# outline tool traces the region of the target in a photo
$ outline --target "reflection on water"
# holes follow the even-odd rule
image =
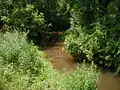
[[[66,53],[65,52],[63,49],[64,45],[63,44],[59,44],[51,47],[49,47],[45,49],[46,54],[52,59],[52,61],[54,68],[62,71],[64,70],[66,73],[66,71],[68,72],[72,70],[76,67],[76,63],[73,61],[73,57],[70,55]],[[115,77],[113,73],[109,71],[101,70],[100,79],[99,85],[98,86],[98,90],[120,90],[120,77]]]

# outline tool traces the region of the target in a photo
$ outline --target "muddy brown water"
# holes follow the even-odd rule
[[[77,66],[76,62],[75,62],[73,57],[67,53],[66,53],[64,49],[64,45],[61,43],[57,43],[56,45],[52,46],[47,46],[46,50],[45,48],[45,54],[46,52],[47,56],[51,58],[51,62],[52,62],[54,68],[60,71],[65,72],[70,72],[75,69],[76,65]],[[116,77],[113,75],[115,74],[110,71],[105,71],[101,70],[100,79],[98,87],[98,90],[120,90],[120,77]]]
[[[76,66],[77,65],[74,61],[72,56],[69,54],[65,52],[63,46],[64,48],[64,45],[60,43],[57,44],[53,46],[47,46],[47,49],[46,47],[45,52],[50,59],[51,57],[51,61],[52,63],[54,68],[60,71],[65,72],[69,72],[73,70]]]

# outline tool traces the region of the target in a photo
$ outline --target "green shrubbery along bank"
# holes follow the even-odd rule
[[[52,82],[49,82],[55,74],[50,63],[47,59],[43,52],[39,51],[32,43],[28,44],[28,43],[26,40],[26,35],[22,33],[14,32],[16,33],[7,33],[9,32],[5,33],[7,34],[1,35],[0,40],[0,89],[3,90],[23,90],[27,89],[34,90],[36,89],[34,88],[40,88],[35,90],[37,90],[44,88],[46,88],[47,85],[51,85],[49,86],[51,87],[55,87],[54,85],[52,86]],[[53,84],[57,84],[55,81]],[[38,83],[40,85],[37,87]],[[45,80],[47,80],[46,82],[45,84]]]
[[[37,47],[34,44],[27,41],[27,36],[31,35],[32,36],[40,35],[44,35],[44,32],[46,32],[50,29],[46,29],[50,26],[47,25],[51,22],[55,29],[55,26],[57,26],[53,24],[59,21],[57,20],[61,20],[61,22],[69,23],[68,17],[69,19],[69,16],[64,16],[67,15],[70,8],[66,8],[68,11],[64,11],[64,6],[69,5],[67,4],[63,5],[55,1],[55,3],[51,2],[50,6],[48,8],[47,5],[48,1],[37,1],[31,4],[26,0],[19,0],[21,1],[15,0],[3,0],[1,1],[0,2],[0,17],[1,21],[0,22],[1,24],[0,29],[2,33],[1,32],[0,39],[0,90],[68,90],[72,89],[72,90],[81,88],[81,90],[87,90],[88,88],[92,90],[97,90],[98,76],[99,75],[95,68],[92,65],[90,70],[83,71],[80,67],[74,72],[70,75],[64,75],[59,73],[53,69],[51,64],[48,59],[43,52],[39,51]],[[52,11],[52,6],[51,4],[52,4],[56,5]],[[58,5],[62,5],[60,10],[58,12],[58,7],[61,7]],[[38,9],[40,5],[40,7],[44,11],[41,11],[41,9]],[[63,16],[62,18],[60,17]],[[76,83],[79,82],[78,84]]]
[[[68,33],[65,39],[65,44],[66,42],[67,47],[66,47],[69,52],[74,53],[80,54],[82,53],[86,56],[88,60],[93,60],[98,63],[100,63],[106,66],[114,66],[117,68],[117,72],[119,72],[120,64],[120,36],[119,19],[120,19],[119,14],[120,14],[119,7],[119,1],[113,0],[114,1],[107,0],[105,1],[109,1],[106,7],[104,4],[100,5],[97,1],[98,0],[92,0],[93,2],[89,1],[91,2],[86,3],[86,1],[84,1],[80,0],[80,3],[75,5],[72,11],[71,24],[71,28],[66,32]],[[92,13],[92,17],[91,15]]]
[[[51,64],[48,59],[43,52],[39,51],[37,47],[32,43],[27,41],[28,38],[25,36],[38,36],[41,41],[46,37],[44,33],[51,31],[63,31],[67,30],[65,34],[65,40],[66,48],[70,53],[74,53],[80,55],[84,55],[85,57],[81,59],[86,59],[92,62],[100,63],[108,67],[112,66],[116,67],[116,71],[120,73],[120,24],[119,26],[120,20],[120,0],[90,0],[92,1],[86,0],[18,0],[0,0],[0,33],[1,31],[0,40],[0,90],[32,90],[84,90],[97,90],[98,75],[99,75],[93,65],[87,68],[84,66],[76,69],[72,74],[64,76],[53,69],[52,68]]]

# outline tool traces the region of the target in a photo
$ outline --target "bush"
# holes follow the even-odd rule
[[[11,14],[13,9],[16,8],[25,7],[27,5],[28,1],[29,0],[18,0],[20,1],[16,0],[4,0],[0,1],[0,16],[5,16]]]
[[[35,90],[35,88],[39,87],[39,89],[52,88],[57,87],[59,83],[54,77],[55,75],[57,78],[57,73],[52,69],[52,65],[51,64],[47,59],[43,52],[39,51],[38,52],[38,48],[34,46],[33,45],[32,43],[28,44],[28,43],[26,40],[26,34],[16,32],[12,33],[7,33],[9,32],[5,33],[7,34],[1,35],[0,40],[0,89],[3,90],[14,90],[18,89],[19,90],[30,89]],[[40,86],[37,86],[38,85]]]
[[[120,19],[119,15],[118,6],[117,6],[115,1],[113,1],[108,4],[107,8],[106,8],[108,13],[104,14],[103,13],[101,17],[97,17],[92,23],[86,24],[86,25],[81,22],[81,19],[83,19],[84,12],[78,12],[77,10],[81,9],[80,8],[74,9],[73,12],[73,16],[71,20],[71,26],[70,30],[66,31],[69,33],[66,36],[65,42],[67,47],[66,47],[68,51],[72,53],[73,52],[79,54],[84,53],[82,54],[86,55],[87,59],[92,61],[93,60],[97,63],[99,63],[106,66],[110,67],[111,66],[116,67],[119,72],[120,60],[120,41],[119,43],[120,39],[119,34],[120,34],[119,23],[119,19]],[[100,14],[96,12],[95,14],[99,16]],[[83,4],[84,7],[86,7],[88,6]],[[85,18],[84,19],[89,21],[89,19]],[[74,13],[78,13],[79,14],[74,14]],[[112,12],[113,11],[115,12]],[[81,17],[78,17],[79,16]]]
[[[7,23],[7,26],[8,24],[10,30],[14,30],[14,29],[26,32],[30,31],[32,35],[33,33],[33,36],[36,31],[36,33],[39,32],[43,32],[42,29],[44,26],[44,15],[41,13],[38,15],[37,9],[36,11],[33,5],[26,5],[26,7],[16,8],[12,10],[12,13],[7,16],[2,16],[1,19],[2,20]]]
[[[92,64],[89,66],[84,64],[80,66],[68,76],[66,78],[64,82],[66,86],[66,89],[69,90],[97,90],[98,81],[98,77],[99,75],[97,71],[96,72],[96,67]]]
[[[103,33],[98,29],[91,34],[86,33],[86,29],[81,27],[74,27],[73,29],[72,27],[70,31],[69,29],[69,33],[66,37],[65,42],[67,44],[66,47],[67,45],[66,49],[71,53],[76,53],[76,51],[79,55],[80,54],[84,53],[86,55],[87,59],[92,60],[93,58],[94,52],[95,54],[98,50],[99,49],[100,49],[101,42],[99,42],[103,40]]]
[[[98,0],[84,1],[86,0],[73,0],[71,1],[72,5],[72,8],[70,9],[71,11],[70,10],[71,14],[71,19],[70,17],[71,22],[69,22],[73,25],[71,26],[76,26],[79,25],[77,26],[81,25],[83,27],[89,26],[91,24],[98,18],[99,9],[98,11],[99,5],[99,4]]]
[[[31,34],[32,33],[38,31],[42,33],[44,29],[45,30],[50,29],[52,26],[53,30],[51,31],[60,30],[68,29],[70,25],[69,22],[70,13],[69,12],[70,8],[69,3],[65,0],[55,0],[51,1],[43,0],[18,0],[20,1],[14,0],[8,0],[6,1],[4,0],[0,2],[0,18],[3,23],[3,20],[7,25],[8,23],[11,28],[19,29],[20,27],[20,30],[25,31],[32,30]],[[52,25],[49,29],[49,26],[51,23]],[[4,17],[8,17],[4,20],[3,17]],[[43,17],[44,16],[46,17]]]
[[[2,29],[3,29],[3,26],[5,26],[5,30],[4,31],[11,30],[15,30],[13,29],[24,32],[29,32],[29,35],[32,36],[38,36],[38,33],[40,33],[40,34],[44,32],[45,25],[45,21],[43,13],[39,12],[38,8],[36,8],[36,6],[32,4],[29,4],[29,0],[18,0],[20,1],[14,0],[6,0],[8,1],[2,0],[4,1],[0,1],[0,23],[4,24],[2,25]],[[0,30],[2,31],[4,30],[2,30]],[[1,26],[0,28],[1,29]]]

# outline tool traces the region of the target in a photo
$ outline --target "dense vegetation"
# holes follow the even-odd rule
[[[72,15],[71,20],[71,26],[69,30],[67,31],[67,35],[65,39],[66,46],[67,50],[71,53],[76,53],[79,55],[83,55],[90,61],[95,61],[96,63],[104,65],[108,67],[113,66],[111,67],[116,67],[118,73],[120,70],[120,30],[119,26],[120,26],[119,22],[120,16],[119,18],[120,13],[119,8],[119,0],[101,0],[101,2],[96,0],[88,1],[86,4],[86,0],[81,0],[77,1],[77,0],[76,1],[72,9],[71,10]]]
[[[65,76],[64,78],[52,68],[48,58],[40,51],[38,49],[33,43],[26,41],[32,37],[37,37],[40,41],[38,42],[43,43],[44,39],[51,34],[47,34],[50,32],[62,31],[66,33],[62,37],[65,41],[67,51],[72,54],[80,55],[79,60],[80,61],[85,59],[92,62],[93,61],[98,64],[101,64],[105,66],[110,67],[110,66],[115,67],[117,72],[120,73],[120,15],[120,0],[18,0],[0,0],[0,34],[1,32],[0,39],[0,90],[16,90],[16,88],[19,90],[30,89],[35,90],[44,89],[53,90],[60,89],[77,90],[78,88],[82,90],[97,90],[96,86],[98,78],[98,74],[95,70],[93,65],[90,69],[83,69],[79,68],[75,71],[69,76]]]
[[[52,1],[46,0],[2,0],[0,2],[0,90],[72,90],[76,89],[85,90],[97,90],[98,78],[99,74],[93,64],[89,66],[84,65],[80,67],[79,67],[73,72],[69,75],[66,75],[58,73],[57,71],[53,69],[52,65],[49,60],[46,56],[41,50],[41,49],[36,46],[30,41],[31,37],[37,36],[40,40],[39,42],[40,42],[44,41],[45,35],[50,31],[57,31],[57,29],[61,31],[65,31],[64,30],[69,28],[70,26],[69,17],[70,19],[70,2],[66,2],[65,0],[54,0]]]
[[[48,62],[46,57],[43,52],[39,51],[38,51],[37,47],[33,46],[33,45],[31,42],[29,45],[26,39],[26,35],[23,33],[13,32],[15,33],[7,33],[9,32],[5,33],[7,34],[1,35],[0,40],[0,89],[3,90],[27,90],[29,89],[36,90],[34,89],[39,90],[36,88],[43,89],[41,88],[46,88],[45,86],[49,85],[53,87],[55,86],[51,84],[53,83],[52,82],[48,82],[52,79],[53,75],[56,75],[52,69],[51,64]],[[55,82],[54,83],[55,85]],[[38,85],[40,86],[37,86]]]

